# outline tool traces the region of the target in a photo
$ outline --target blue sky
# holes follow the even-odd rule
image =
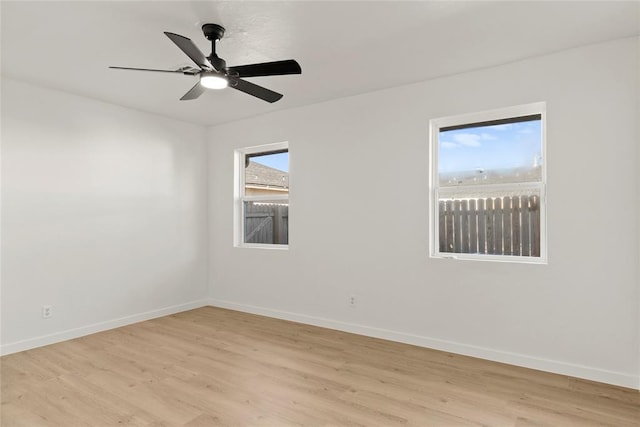
[[[251,161],[265,165],[282,171],[288,172],[289,166],[289,152],[284,153],[265,155],[253,157],[252,156]]]
[[[443,173],[481,169],[487,170],[520,167],[530,167],[541,164],[541,120],[521,122],[489,126],[485,126],[440,132],[439,139],[438,160],[439,172]]]

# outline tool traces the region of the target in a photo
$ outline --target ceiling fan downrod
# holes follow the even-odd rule
[[[225,28],[217,24],[208,23],[203,25],[202,28],[205,38],[211,41],[211,54],[207,58],[212,65],[216,71],[222,71],[226,66],[226,62],[217,55],[216,50],[216,41],[221,40],[223,37],[225,32]]]

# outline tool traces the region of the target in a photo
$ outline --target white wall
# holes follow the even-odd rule
[[[204,128],[17,82],[2,79],[2,352],[8,353],[204,304],[207,293],[206,145]],[[54,316],[49,319],[41,319],[41,307],[44,303],[54,305]]]
[[[638,39],[627,39],[563,52],[478,71],[276,113],[212,128],[209,133],[210,241],[210,288],[212,304],[343,329],[631,387],[639,387],[638,192]],[[428,254],[428,119],[534,102],[546,100],[548,116],[548,201],[549,265],[534,265],[429,259]],[[232,222],[233,182],[233,152],[235,148],[289,140],[291,165],[290,247],[288,251],[233,248]],[[358,295],[358,308],[348,308],[347,299],[350,294]]]

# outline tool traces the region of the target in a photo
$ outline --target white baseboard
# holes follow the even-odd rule
[[[139,322],[173,314],[209,305],[208,300],[204,299],[162,308],[120,318],[93,324],[77,328],[6,344],[0,346],[0,355],[6,355],[68,340],[120,327]]]
[[[281,319],[383,339],[409,344],[492,361],[559,374],[640,390],[640,379],[637,375],[633,375],[563,362],[545,359],[514,353],[410,334],[306,315],[214,299],[209,299],[209,305],[216,307],[224,308]]]

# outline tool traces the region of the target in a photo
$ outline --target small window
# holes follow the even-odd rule
[[[276,247],[287,248],[289,240],[288,230],[289,216],[289,155],[287,143],[279,143],[236,150],[236,203],[235,242],[236,246]]]
[[[430,244],[432,257],[546,263],[546,240],[545,103],[538,103],[487,112],[430,120],[431,189],[430,206],[431,240]]]

